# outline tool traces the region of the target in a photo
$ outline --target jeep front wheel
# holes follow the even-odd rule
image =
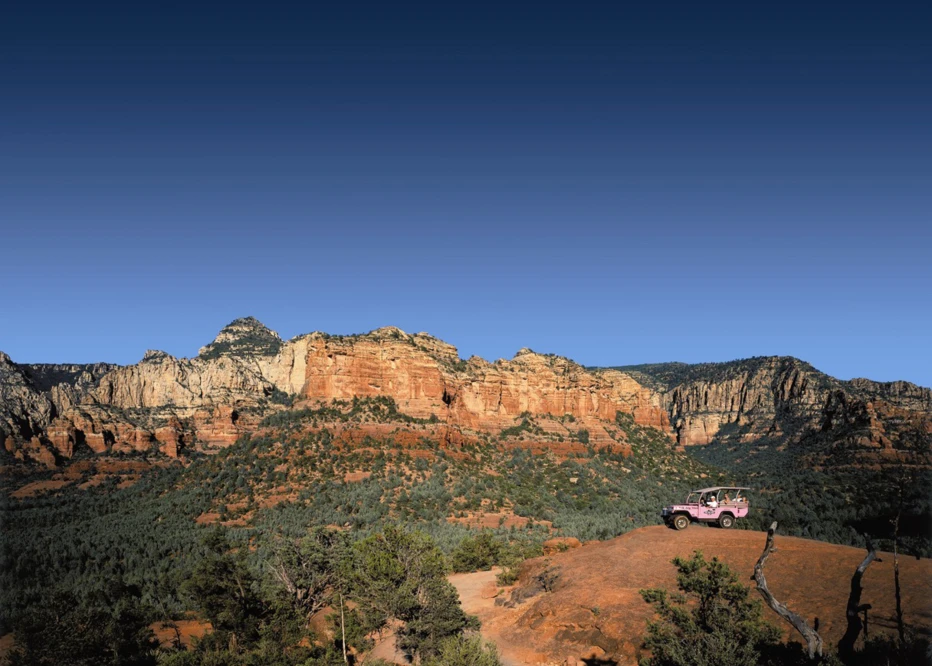
[[[729,514],[725,514],[720,517],[719,522],[719,527],[726,529],[732,528],[734,524],[734,518]]]
[[[673,525],[676,530],[681,530],[686,529],[689,525],[689,519],[687,516],[680,514],[675,517],[673,521]]]

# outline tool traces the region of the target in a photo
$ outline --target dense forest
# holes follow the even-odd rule
[[[504,566],[503,583],[513,579],[515,566],[553,535],[606,540],[640,526],[660,524],[659,507],[681,499],[693,487],[745,483],[753,487],[751,517],[737,527],[757,530],[777,519],[784,533],[862,546],[865,531],[879,538],[891,537],[889,515],[901,514],[901,549],[918,554],[929,553],[928,533],[922,529],[928,498],[874,493],[896,481],[883,474],[813,471],[801,459],[762,445],[751,454],[714,445],[686,453],[675,452],[666,436],[619,413],[613,426],[627,447],[593,447],[584,431],[577,432],[574,453],[560,456],[515,445],[510,438],[541,429],[530,414],[497,436],[450,446],[426,437],[402,447],[394,437],[367,437],[350,447],[324,423],[417,423],[382,399],[282,411],[263,422],[263,430],[214,455],[192,455],[187,461],[155,466],[130,484],[118,473],[82,489],[76,484],[36,497],[10,499],[7,478],[2,508],[3,538],[0,548],[0,633],[16,632],[18,643],[36,651],[27,663],[57,663],[38,661],[41,650],[146,655],[149,662],[114,657],[109,663],[151,663],[157,653],[162,664],[343,664],[343,647],[351,654],[367,649],[366,634],[398,620],[415,632],[403,642],[408,654],[424,663],[496,664],[495,653],[472,634],[476,622],[464,616],[442,577],[448,571]],[[308,627],[306,601],[291,600],[294,586],[274,574],[275,565],[324,577],[315,608],[332,607],[341,594],[354,608],[343,620],[348,642],[327,642]],[[154,650],[147,624],[178,618],[191,611],[211,621],[215,632],[193,653]],[[50,622],[98,627],[87,636],[94,646],[47,645],[35,635]],[[368,595],[375,589],[400,589],[413,584],[424,603],[403,609]],[[386,552],[422,563],[429,571],[423,580],[406,580]],[[901,488],[921,488],[925,480],[915,477]],[[51,472],[36,472],[33,479],[49,478]]]
[[[75,484],[54,493],[19,500],[3,499],[4,537],[0,552],[0,584],[4,591],[0,620],[5,631],[19,611],[54,589],[89,595],[117,575],[140,589],[144,601],[174,614],[188,608],[176,589],[205,551],[199,542],[207,526],[196,522],[201,516],[229,526],[232,542],[253,544],[252,559],[263,559],[266,545],[278,537],[300,537],[313,527],[336,527],[362,539],[390,525],[409,525],[429,534],[446,554],[475,532],[467,526],[470,516],[483,513],[501,514],[500,524],[488,529],[508,544],[538,544],[554,533],[586,540],[611,538],[642,525],[659,524],[659,507],[682,496],[698,482],[725,481],[715,470],[671,449],[660,432],[634,425],[624,414],[617,419],[632,444],[632,455],[589,447],[569,459],[486,443],[466,444],[453,450],[423,438],[414,450],[399,448],[394,441],[366,438],[358,448],[340,448],[328,428],[309,433],[298,425],[333,414],[297,410],[276,416],[276,435],[246,437],[214,456],[195,456],[187,466],[176,464],[151,470],[130,487],[121,487],[119,474],[98,485],[79,490]]]
[[[892,550],[895,523],[899,547],[909,554],[932,557],[932,497],[928,490],[932,485],[932,470],[892,466],[873,468],[845,465],[843,453],[834,452],[833,465],[819,465],[812,462],[814,449],[788,450],[778,442],[763,440],[752,444],[730,445],[719,443],[686,449],[693,458],[729,472],[730,476],[754,488],[754,508],[744,525],[749,529],[764,530],[773,519],[779,522],[781,531],[792,535],[861,547],[867,534],[883,549]]]

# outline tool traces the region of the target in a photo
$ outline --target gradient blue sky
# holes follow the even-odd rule
[[[254,315],[286,337],[315,330],[349,334],[391,324],[412,332],[427,331],[458,346],[462,356],[509,357],[520,347],[558,353],[588,365],[725,360],[754,355],[792,354],[839,378],[905,379],[932,386],[932,56],[930,3],[513,3],[217,3],[48,3],[35,0],[6,7],[0,37],[0,348],[19,361],[137,361],[148,347],[188,357],[236,316]]]

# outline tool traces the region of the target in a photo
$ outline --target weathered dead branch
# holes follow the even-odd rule
[[[773,594],[769,591],[763,569],[767,558],[776,550],[774,546],[774,537],[777,527],[777,522],[773,522],[768,531],[766,543],[763,551],[754,568],[754,578],[758,589],[768,606],[789,623],[805,638],[808,648],[808,656],[812,661],[823,656],[823,642],[821,636],[807,624],[804,618],[789,609],[775,598]]]
[[[861,585],[861,580],[869,565],[876,559],[880,561],[876,556],[876,551],[870,538],[866,538],[867,555],[856,569],[851,581],[850,592],[846,609],[847,627],[846,632],[838,644],[839,652],[843,657],[854,653],[856,641],[862,630],[867,636],[867,611],[873,607],[869,604],[860,604],[863,589]],[[861,613],[866,614],[862,623]]]

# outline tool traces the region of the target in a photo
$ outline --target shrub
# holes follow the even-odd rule
[[[660,618],[649,623],[645,645],[653,654],[641,663],[645,666],[756,666],[762,663],[762,651],[776,645],[779,638],[778,629],[763,621],[760,601],[748,599],[750,588],[739,583],[736,574],[716,558],[707,562],[701,552],[696,551],[691,559],[674,558],[673,563],[678,569],[677,581],[680,593],[671,595],[664,589],[641,590],[642,597],[654,607]]]
[[[32,607],[20,618],[14,629],[16,645],[9,658],[9,666],[57,666],[64,664],[79,666],[93,666],[104,663],[120,666],[148,666],[155,663],[154,652],[157,642],[148,625],[145,612],[138,599],[137,591],[117,583],[112,589],[86,605],[69,593],[51,595],[43,604]]]
[[[500,585],[507,586],[516,583],[519,577],[519,572],[517,567],[506,567],[496,576],[496,582]]]
[[[453,570],[457,572],[470,572],[480,570],[487,570],[501,561],[505,546],[495,538],[491,532],[483,532],[475,537],[467,537],[462,540],[459,545],[450,555],[450,559]]]
[[[480,635],[456,635],[443,640],[440,645],[437,655],[422,662],[422,666],[501,666],[496,647],[493,643],[483,641]]]

